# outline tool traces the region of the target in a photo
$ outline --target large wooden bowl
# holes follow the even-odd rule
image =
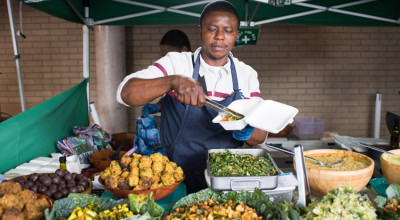
[[[95,166],[98,171],[102,171],[106,169],[111,163],[111,160],[107,160],[106,157],[105,152],[110,158],[111,156],[116,151],[112,150],[104,150],[106,151],[101,151],[95,152],[89,155],[89,159],[91,163]],[[122,156],[127,152],[125,151],[120,151],[119,155],[118,156],[118,160],[116,161],[119,161]]]
[[[117,198],[127,198],[129,194],[148,194],[152,193],[153,196],[155,201],[160,200],[166,197],[176,190],[176,188],[180,185],[183,180],[172,185],[161,188],[152,189],[146,190],[129,190],[113,189],[105,185],[104,181],[100,178],[99,177],[99,182],[104,186],[107,191]]]
[[[389,184],[395,183],[400,184],[400,166],[399,166],[388,161],[389,155],[385,153],[381,155],[380,160],[381,166],[384,176],[386,180]],[[396,150],[391,150],[389,151],[395,154],[399,154],[400,156],[400,149],[394,149]]]
[[[344,150],[326,149],[317,149],[315,150],[309,150],[304,152],[304,155],[310,157],[319,155],[334,154],[338,154],[342,156],[350,155],[368,163],[369,165],[368,167],[363,169],[357,170],[348,171],[328,170],[323,170],[318,168],[312,167],[306,167],[309,184],[312,195],[320,196],[324,196],[329,190],[336,189],[339,185],[344,184],[351,185],[355,190],[360,191],[367,185],[371,178],[373,173],[374,167],[374,161],[370,158],[362,154],[354,152]]]

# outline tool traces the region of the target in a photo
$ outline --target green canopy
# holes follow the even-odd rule
[[[400,23],[400,0],[394,0],[312,0],[308,1],[302,0],[230,0],[237,8],[241,17],[242,24],[259,25],[272,22],[296,24],[311,25],[346,26],[398,26]],[[90,26],[97,25],[151,25],[174,24],[193,24],[198,23],[201,12],[204,7],[210,0],[203,1],[191,0],[170,0],[166,1],[154,0],[24,0],[25,4],[54,16],[73,22],[85,24]],[[87,14],[85,14],[85,7],[87,7]]]
[[[0,174],[34,158],[42,156],[50,156],[50,153],[58,152],[56,145],[57,141],[64,139],[69,136],[74,136],[73,131],[73,126],[88,126],[89,122],[86,94],[86,89],[87,79],[72,88],[13,117],[1,123],[0,124]]]

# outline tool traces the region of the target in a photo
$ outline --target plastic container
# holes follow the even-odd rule
[[[295,117],[294,120],[293,126],[294,126],[293,130],[293,134],[300,139],[319,139],[323,137],[324,133],[324,121],[320,119],[313,117]]]
[[[264,193],[270,196],[270,200],[276,205],[280,203],[285,201],[290,202],[292,202],[293,198],[293,194],[296,188],[296,186],[289,186],[285,187],[280,187],[273,190],[263,190]]]
[[[374,178],[369,181],[371,182],[369,182],[373,190],[374,190],[380,195],[384,197],[387,197],[386,193],[386,189],[387,189],[389,185],[385,179],[385,178],[381,177],[383,178]]]
[[[243,119],[234,121],[221,121],[222,117],[223,116],[219,115],[213,119],[213,123],[220,123],[222,127],[226,130],[240,130],[244,128],[248,124],[256,128],[270,132],[275,133],[279,132],[289,124],[293,122],[294,116],[298,113],[298,109],[288,105],[271,100],[253,99],[244,99],[240,100],[236,100],[227,107],[245,116]]]

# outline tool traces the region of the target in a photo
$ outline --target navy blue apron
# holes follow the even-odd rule
[[[204,170],[206,169],[207,149],[236,148],[243,146],[243,142],[237,140],[232,137],[232,131],[226,131],[220,124],[211,122],[219,113],[205,107],[200,108],[196,106],[185,105],[174,98],[167,94],[162,100],[161,138],[161,142],[163,146],[163,152],[171,160],[175,162],[183,169],[185,176],[185,181],[188,193],[196,192],[207,187],[204,175]],[[226,106],[235,100],[242,99],[242,93],[239,91],[236,71],[233,60],[229,55],[231,65],[231,69],[234,93],[218,103]],[[195,61],[192,79],[199,80],[200,56],[200,52]]]

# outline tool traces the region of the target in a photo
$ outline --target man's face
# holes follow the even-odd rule
[[[210,65],[215,66],[220,66],[225,64],[227,60],[228,55],[234,46],[235,41],[238,35],[238,31],[237,20],[235,16],[231,13],[227,12],[214,11],[209,13],[203,20],[199,30],[202,42],[202,56],[205,61]]]

